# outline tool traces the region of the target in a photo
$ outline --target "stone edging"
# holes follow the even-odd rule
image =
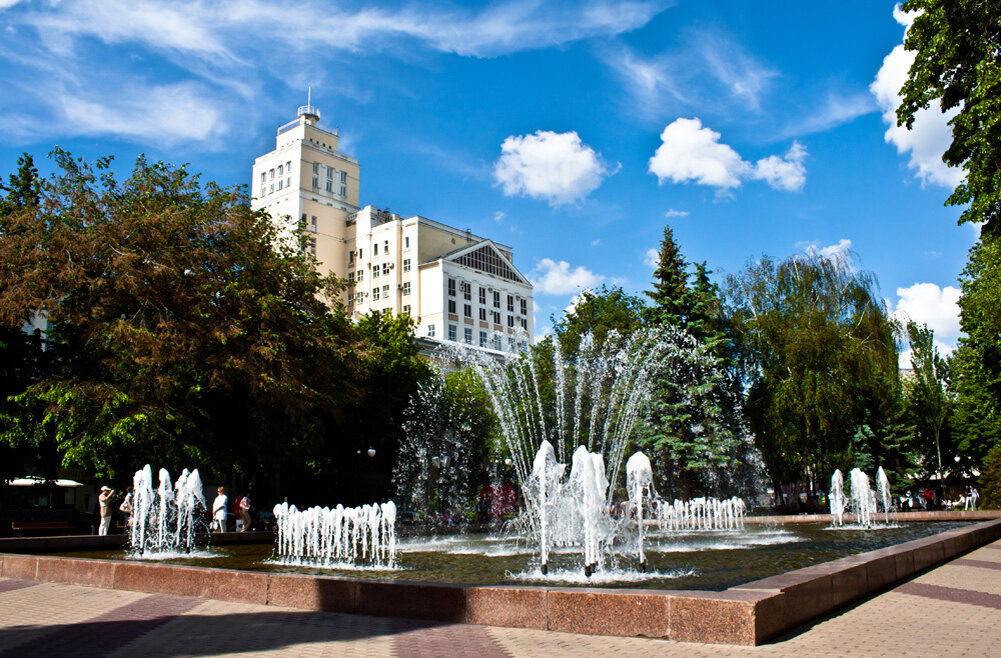
[[[756,645],[922,571],[1001,537],[1000,519],[758,580],[720,592],[663,590],[486,586],[368,580],[174,566],[123,561],[37,556],[0,553],[0,576],[155,593],[162,593],[323,611],[596,634],[660,637],[689,642]]]

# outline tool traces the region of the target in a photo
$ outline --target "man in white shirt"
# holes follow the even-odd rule
[[[225,492],[225,487],[220,486],[217,490],[217,496],[214,500],[213,505],[213,523],[214,527],[217,532],[225,532],[226,528],[227,512],[228,498]]]
[[[112,517],[111,500],[112,502],[113,492],[111,488],[107,486],[102,486],[99,496],[99,500],[100,522],[98,534],[103,536],[108,534],[110,528]]]

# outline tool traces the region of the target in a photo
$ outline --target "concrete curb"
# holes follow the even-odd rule
[[[53,557],[0,553],[0,576],[154,593],[164,593],[332,612],[607,635],[663,637],[686,642],[757,645],[809,621],[886,588],[922,571],[1001,537],[1001,518],[905,543],[758,580],[720,592],[664,590],[487,586],[368,580],[149,564],[124,561]]]

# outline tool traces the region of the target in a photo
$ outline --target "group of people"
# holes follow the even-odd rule
[[[117,500],[117,493],[107,485],[101,487],[98,498],[99,508],[99,519],[98,534],[103,536],[108,534],[111,527],[114,505]],[[223,532],[227,531],[228,509],[228,498],[225,487],[219,486],[212,507],[212,518],[209,531],[218,532]],[[237,497],[234,507],[234,512],[236,519],[236,531],[241,532],[249,531],[251,527],[251,501],[249,495],[243,495]],[[126,493],[119,506],[119,510],[124,516],[124,525],[126,529],[131,525],[132,510],[132,488],[128,486]]]
[[[217,495],[213,502],[212,509],[212,522],[209,530],[216,532],[223,532],[227,531],[228,509],[228,498],[225,487],[219,486],[217,490]],[[251,501],[248,495],[237,496],[234,506],[234,512],[236,519],[236,532],[245,532],[251,530]]]

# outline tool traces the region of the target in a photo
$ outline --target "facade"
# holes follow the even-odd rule
[[[254,160],[252,185],[253,209],[266,209],[285,234],[305,230],[321,272],[349,281],[342,300],[351,316],[357,319],[369,312],[407,313],[415,319],[417,336],[425,343],[456,342],[482,349],[510,352],[526,349],[534,333],[531,283],[514,267],[512,248],[420,216],[405,217],[369,206],[359,207],[359,161],[338,151],[338,134],[319,128],[320,112],[310,105],[299,108],[298,119],[278,128],[275,150]]]

